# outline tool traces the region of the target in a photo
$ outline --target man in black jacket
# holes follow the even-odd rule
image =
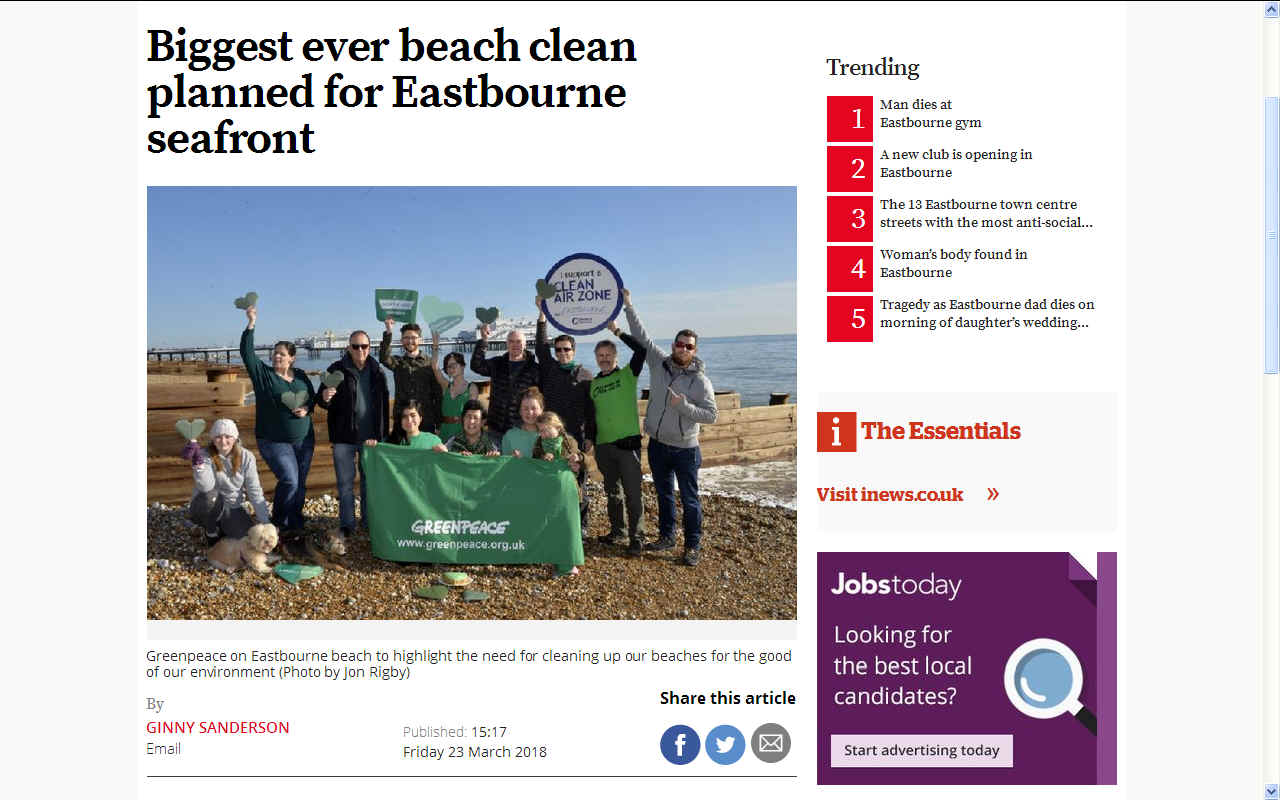
[[[574,338],[566,334],[558,335],[550,347],[547,342],[547,321],[540,297],[534,300],[539,311],[535,349],[538,363],[540,388],[545,398],[546,409],[557,413],[564,423],[564,431],[573,438],[580,451],[587,452],[584,448],[585,437],[584,424],[588,402],[588,391],[593,376],[586,366],[578,364],[574,359],[576,346]],[[584,487],[580,509],[582,538],[587,539],[588,505],[586,501],[585,484],[586,469],[580,469],[577,474],[579,485]]]
[[[357,468],[360,474],[361,515],[367,529],[366,483],[361,456],[361,446],[386,440],[389,428],[388,413],[388,389],[385,376],[370,356],[370,338],[366,332],[359,330],[351,334],[346,354],[328,368],[328,372],[340,372],[345,380],[336,388],[325,387],[318,396],[318,404],[328,410],[328,431],[332,448],[339,495],[339,518],[342,535],[350,538],[356,527],[354,481]]]
[[[487,421],[490,432],[498,442],[508,429],[519,423],[518,401],[521,395],[529,387],[538,384],[538,368],[533,353],[525,349],[524,335],[518,330],[513,330],[507,334],[507,354],[486,359],[485,351],[490,330],[488,324],[480,327],[480,335],[472,355],[470,369],[477,374],[491,378]]]

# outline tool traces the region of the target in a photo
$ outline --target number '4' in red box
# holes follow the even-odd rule
[[[827,198],[827,242],[871,242],[873,237],[872,203],[874,198],[868,196],[831,196]]]
[[[873,249],[869,246],[828,246],[827,251],[827,292],[873,292]]]
[[[873,300],[872,296],[827,296],[827,342],[871,342],[873,329]]]
[[[873,98],[869,96],[829,96],[827,100],[827,142],[847,142],[868,143],[872,142],[875,119],[873,115]]]
[[[827,191],[832,192],[873,192],[873,149],[869,146],[828,146],[827,151]]]

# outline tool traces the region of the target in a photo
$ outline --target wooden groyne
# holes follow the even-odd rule
[[[184,443],[174,427],[178,419],[202,418],[210,425],[218,417],[235,420],[244,445],[258,455],[259,475],[269,499],[276,481],[259,452],[254,434],[255,406],[243,404],[252,387],[243,374],[227,376],[225,365],[172,362],[148,362],[146,445],[147,475],[146,501],[176,504],[188,502],[192,489],[191,465],[179,457]],[[716,393],[719,412],[717,424],[703,426],[700,438],[703,467],[791,459],[796,455],[796,406],[792,404],[742,408],[738,393]],[[317,407],[313,414],[317,442],[307,483],[309,496],[337,492],[331,448],[327,440],[327,410]],[[589,474],[600,480],[592,458],[588,458]],[[638,412],[642,418],[648,401],[639,400]],[[647,457],[642,447],[642,468],[648,473]],[[215,381],[205,371],[219,373]],[[207,429],[201,440],[207,447]]]

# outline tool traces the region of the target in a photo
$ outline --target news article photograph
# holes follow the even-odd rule
[[[796,619],[796,192],[790,187],[152,187],[147,190],[146,471],[147,619],[257,620],[328,619]]]

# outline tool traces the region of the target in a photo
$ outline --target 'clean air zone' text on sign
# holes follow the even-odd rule
[[[549,271],[544,281],[555,290],[554,296],[544,299],[543,304],[548,319],[557,328],[573,335],[587,335],[601,330],[620,313],[622,305],[622,281],[616,269],[602,257],[588,253],[577,253],[560,260]]]

